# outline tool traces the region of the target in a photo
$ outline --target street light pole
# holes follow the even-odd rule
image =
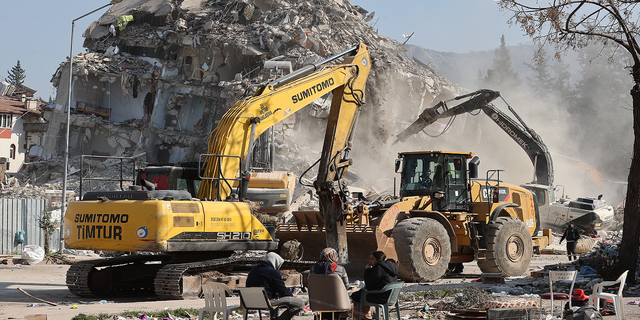
[[[71,33],[71,41],[69,59],[69,72],[68,95],[68,101],[66,111],[67,115],[66,122],[65,147],[64,158],[63,181],[61,205],[60,230],[60,248],[59,252],[61,252],[64,247],[64,217],[66,213],[66,196],[67,186],[68,164],[69,158],[68,154],[69,150],[70,120],[71,93],[73,74],[73,40],[75,23],[76,21],[107,7],[121,2],[123,0],[112,0],[110,3],[72,20]]]

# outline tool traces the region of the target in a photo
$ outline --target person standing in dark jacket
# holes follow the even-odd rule
[[[264,287],[269,297],[272,306],[285,306],[288,308],[276,319],[281,320],[289,320],[299,312],[305,305],[303,300],[298,298],[286,287],[281,275],[278,271],[284,262],[284,259],[274,252],[268,252],[261,264],[251,269],[246,280],[246,287]]]
[[[565,231],[559,243],[561,244],[564,239],[568,242],[566,244],[567,254],[570,262],[573,256],[577,260],[578,258],[575,252],[576,243],[580,236],[578,230],[574,227],[573,223],[569,223],[568,227]]]
[[[369,263],[364,272],[365,290],[380,290],[387,284],[397,282],[398,267],[394,260],[387,260],[383,251],[377,251],[372,253],[369,259]],[[387,301],[391,292],[367,295],[367,301],[375,303],[383,303]],[[356,315],[360,315],[359,303],[362,291],[363,290],[352,293],[351,298],[354,304],[354,310]],[[364,306],[361,311],[363,315],[359,317],[361,318],[371,319],[372,318],[369,312],[369,306]]]

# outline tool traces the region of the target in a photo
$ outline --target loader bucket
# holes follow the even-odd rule
[[[371,253],[377,250],[376,236],[373,228],[363,225],[348,225],[347,235],[348,257],[349,263],[344,266],[350,278],[357,279],[362,279]],[[319,230],[316,226],[310,231],[305,227],[298,229],[297,225],[287,224],[280,224],[277,229],[276,236],[279,240],[279,249],[286,242],[290,240],[298,240],[302,245],[304,251],[301,260],[318,261],[321,253],[326,246],[326,236],[323,228]]]

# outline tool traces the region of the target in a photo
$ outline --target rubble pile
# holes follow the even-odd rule
[[[618,274],[614,275],[609,275],[614,270],[610,267],[618,262],[619,248],[622,238],[622,231],[613,231],[608,233],[607,236],[600,241],[593,247],[589,253],[582,255],[579,261],[581,268],[588,267],[595,271],[605,279],[617,278]]]
[[[379,35],[369,23],[376,14],[344,0],[287,1],[283,0],[125,0],[112,8],[86,30],[84,34],[87,51],[74,57],[72,91],[67,87],[68,63],[63,61],[51,80],[58,89],[54,107],[45,115],[50,123],[44,154],[61,154],[55,140],[65,135],[57,131],[66,120],[62,106],[67,105],[67,92],[73,92],[70,154],[106,154],[120,156],[130,156],[142,153],[141,161],[152,163],[194,161],[198,154],[206,153],[208,137],[228,108],[263,83],[343,51],[361,42],[369,46],[372,63],[366,94],[366,104],[361,115],[356,138],[357,148],[363,150],[380,149],[383,144],[418,113],[424,104],[458,95],[463,89],[436,74],[433,70],[405,56],[405,48],[389,38]],[[317,137],[324,130],[323,120],[328,114],[327,101],[317,101],[287,121],[276,126],[278,151],[277,160],[298,176],[319,158],[319,146],[308,145],[294,136],[304,130],[302,135]]]
[[[64,157],[55,157],[46,161],[33,162],[13,178],[8,179],[6,183],[0,189],[0,197],[15,199],[41,199],[49,190],[63,190]],[[81,169],[82,156],[69,157],[67,190],[73,191],[76,196],[80,196],[80,173],[84,172],[84,178],[107,178],[112,179],[119,178],[121,174],[125,179],[132,180],[134,172],[133,162],[123,163],[122,172],[119,162],[105,162],[97,160],[85,159],[82,172]],[[90,191],[99,191],[120,190],[120,183],[115,181],[85,180],[82,189],[82,193]],[[126,181],[122,184],[125,190],[133,183]],[[67,201],[72,201],[74,197],[70,197]]]
[[[151,0],[126,0],[113,7],[84,32],[86,52],[73,57],[73,90],[68,89],[68,62],[62,62],[51,80],[58,89],[56,100],[44,113],[49,125],[42,157],[28,164],[1,191],[3,196],[15,198],[38,198],[47,189],[62,189],[63,160],[60,139],[66,118],[64,111],[70,90],[72,94],[68,189],[79,193],[80,154],[135,156],[141,160],[140,164],[191,161],[207,150],[208,137],[228,108],[260,84],[345,50],[360,42],[367,44],[370,50],[372,65],[366,93],[367,101],[362,113],[356,139],[357,149],[376,150],[426,104],[459,94],[462,89],[436,74],[429,68],[405,57],[405,49],[398,43],[377,33],[369,23],[376,14],[344,0],[287,1],[283,0]],[[324,101],[318,101],[275,127],[276,169],[290,171],[300,176],[321,156],[317,137],[322,136],[329,105]],[[104,168],[93,162],[92,176],[119,177],[118,167]],[[100,190],[121,187],[112,183],[93,181],[90,188]],[[363,186],[376,197],[386,197],[385,190],[377,190],[371,186]],[[313,168],[305,178],[312,182],[315,173]],[[299,136],[309,136],[316,144],[306,142]]]

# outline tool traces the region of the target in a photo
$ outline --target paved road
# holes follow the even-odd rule
[[[48,314],[48,320],[68,320],[80,313],[89,314],[107,313],[112,314],[129,310],[150,311],[161,310],[165,308],[174,309],[181,308],[201,308],[204,304],[203,300],[189,300],[155,301],[149,298],[142,301],[136,301],[124,298],[112,299],[101,304],[99,299],[88,299],[76,297],[69,292],[65,284],[65,276],[68,265],[49,265],[41,264],[34,266],[19,266],[0,265],[0,320],[7,319],[21,319],[30,314]],[[474,263],[465,264],[465,278],[441,279],[434,283],[424,284],[405,284],[405,291],[422,291],[433,287],[460,286],[468,286],[471,280],[480,276],[480,271]],[[535,256],[530,269],[535,270],[549,264],[568,262],[565,256]],[[624,305],[625,315],[623,319],[640,319],[640,306],[634,305]],[[46,305],[20,292],[16,288],[21,288],[33,296],[59,304],[55,306]],[[504,285],[511,286],[531,282],[532,278],[516,280],[510,280]],[[229,298],[229,304],[239,304],[238,298]],[[624,297],[625,302],[634,301],[638,297]],[[309,320],[313,317],[297,317],[296,320]],[[402,311],[403,315],[414,313],[414,310]],[[549,308],[548,302],[544,301],[542,307]],[[493,285],[477,284],[482,287],[490,287]],[[615,319],[615,316],[608,316],[604,319]],[[72,305],[76,305],[78,309],[72,309]],[[305,294],[300,297],[306,299]]]

